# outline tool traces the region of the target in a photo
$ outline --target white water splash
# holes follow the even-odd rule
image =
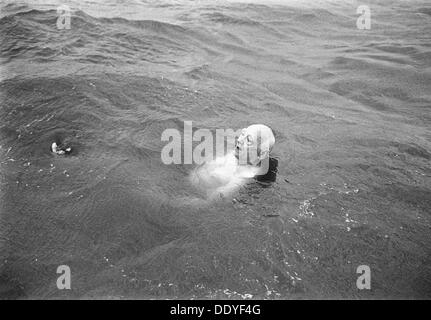
[[[190,174],[190,181],[198,189],[206,192],[208,198],[213,199],[219,197],[227,196],[231,194],[242,186],[259,172],[259,168],[251,166],[238,165],[238,162],[232,151],[223,157],[219,157],[196,168]]]

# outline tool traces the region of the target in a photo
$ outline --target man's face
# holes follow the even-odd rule
[[[239,160],[241,164],[257,165],[260,161],[259,154],[260,153],[259,146],[260,134],[255,130],[251,130],[248,128],[243,128],[240,135],[237,139],[235,147],[235,157]]]

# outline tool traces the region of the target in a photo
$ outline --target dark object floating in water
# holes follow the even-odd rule
[[[65,147],[57,145],[56,141],[55,143],[54,141],[51,146],[51,150],[54,154],[55,153],[59,155],[62,155],[71,153],[72,150],[71,147]]]
[[[280,214],[263,214],[264,217],[276,217],[280,216]]]

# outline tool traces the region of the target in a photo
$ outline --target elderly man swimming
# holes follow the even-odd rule
[[[264,175],[268,172],[269,164],[269,155],[275,143],[275,138],[273,132],[268,126],[261,124],[255,124],[243,129],[236,141],[234,150],[229,152],[224,157],[219,157],[198,167],[192,172],[190,177],[193,184],[201,190],[205,190],[210,198],[228,194],[234,191],[239,187],[243,185],[251,178]]]

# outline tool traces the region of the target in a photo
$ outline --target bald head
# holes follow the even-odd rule
[[[260,163],[263,159],[269,158],[269,155],[275,143],[275,139],[274,135],[272,131],[268,126],[261,124],[255,124],[243,129],[242,129],[241,133],[237,140],[236,144],[235,153],[236,157],[241,161],[242,160],[248,164],[252,165],[256,165]]]

